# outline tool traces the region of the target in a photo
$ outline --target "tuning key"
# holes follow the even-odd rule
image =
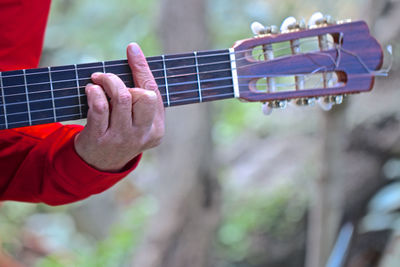
[[[260,35],[263,30],[264,32],[265,27],[260,23],[255,21],[256,22],[251,23],[251,26],[250,27],[254,35]]]
[[[272,108],[276,108],[285,109],[287,106],[287,100],[278,100],[274,101],[268,102],[268,106]]]
[[[310,98],[300,98],[295,101],[296,104],[300,106],[314,106],[316,102],[316,98],[312,97]]]
[[[326,111],[330,110],[334,104],[335,105],[342,104],[344,96],[342,95],[334,95],[330,96],[327,96],[319,99],[318,102],[321,108]]]
[[[262,110],[264,115],[270,115],[272,112],[273,108],[269,106],[269,103],[263,103],[262,106]]]
[[[277,108],[281,109],[285,109],[287,107],[288,103],[288,101],[286,100],[277,100],[268,102],[262,104],[262,110],[264,115],[269,115],[272,113],[273,109],[277,109]]]
[[[253,22],[251,25],[251,29],[254,35],[266,35],[275,34],[279,33],[278,27],[275,25],[267,26],[263,26],[261,23],[257,22]]]
[[[324,97],[324,102],[329,103],[337,104],[341,104],[343,101],[343,95],[332,95],[334,96],[330,96]]]

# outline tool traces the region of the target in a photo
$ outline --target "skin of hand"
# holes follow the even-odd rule
[[[79,156],[87,163],[100,171],[115,172],[121,171],[128,162],[145,150],[159,145],[164,134],[164,108],[161,96],[151,71],[139,46],[132,42],[127,48],[127,57],[132,73],[136,88],[127,88],[122,80],[116,75],[109,73],[94,73],[91,77],[93,83],[88,84],[85,89],[89,107],[86,126],[75,138],[75,149]]]

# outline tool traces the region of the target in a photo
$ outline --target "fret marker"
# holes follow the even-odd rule
[[[8,129],[8,125],[6,109],[5,97],[4,93],[3,84],[3,79],[2,72],[0,72],[0,84],[2,95],[3,108],[5,123],[6,129]]]
[[[32,125],[31,113],[30,108],[29,100],[29,96],[27,84],[26,77],[26,71],[27,70],[23,69],[23,75],[24,79],[25,91],[27,103],[27,107],[28,115],[29,125]]]
[[[196,69],[197,78],[198,86],[199,102],[202,102],[202,94],[200,82],[199,71],[198,64],[197,53],[196,51],[192,53],[194,53],[194,54]]]
[[[166,56],[162,55],[163,66],[164,74],[165,84],[166,94],[167,102],[167,106],[170,106],[169,91],[168,87],[167,74],[166,70],[165,57]]]
[[[235,57],[235,53],[233,48],[229,48],[230,59],[231,67],[232,77],[234,92],[234,96],[235,98],[239,98],[240,97],[238,80],[237,71],[236,61]]]
[[[54,121],[55,122],[57,121],[55,105],[54,96],[53,81],[52,83],[51,71],[50,67],[48,67],[49,79],[51,92],[52,102],[53,109]]]
[[[77,93],[79,106],[80,118],[82,119],[83,117],[81,101],[80,89],[79,82],[79,78],[77,69],[77,65],[75,64],[74,64],[76,80]]]

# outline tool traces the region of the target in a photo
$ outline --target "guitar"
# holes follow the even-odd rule
[[[368,27],[364,21],[349,22],[345,21],[336,23],[324,17],[318,16],[309,27],[288,17],[280,31],[275,27],[264,27],[259,24],[252,24],[256,37],[239,41],[230,49],[148,57],[147,61],[158,85],[165,107],[212,101],[231,98],[237,98],[247,101],[257,101],[265,103],[264,110],[267,114],[274,108],[283,108],[290,101],[299,105],[310,105],[317,101],[326,109],[341,102],[343,95],[353,94],[372,90],[375,73],[381,68],[383,59],[382,49],[378,42],[370,35]],[[126,60],[115,60],[111,61],[0,72],[0,129],[4,129],[86,118],[88,108],[84,88],[87,83],[91,82],[90,75],[95,72],[109,72],[118,75],[129,87],[133,87],[134,83]]]

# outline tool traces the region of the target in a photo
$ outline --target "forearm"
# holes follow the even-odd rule
[[[74,146],[74,136],[82,130],[82,126],[62,126],[54,124],[40,127],[42,135],[31,135],[34,127],[17,129],[16,131],[0,131],[0,143],[1,147],[0,158],[0,167],[4,170],[1,175],[0,190],[0,200],[13,200],[31,202],[44,202],[51,205],[58,205],[73,202],[104,191],[116,183],[136,167],[140,157],[136,158],[129,162],[120,173],[110,173],[98,171],[82,160],[76,152]],[[49,130],[53,131],[46,136],[45,132]]]

